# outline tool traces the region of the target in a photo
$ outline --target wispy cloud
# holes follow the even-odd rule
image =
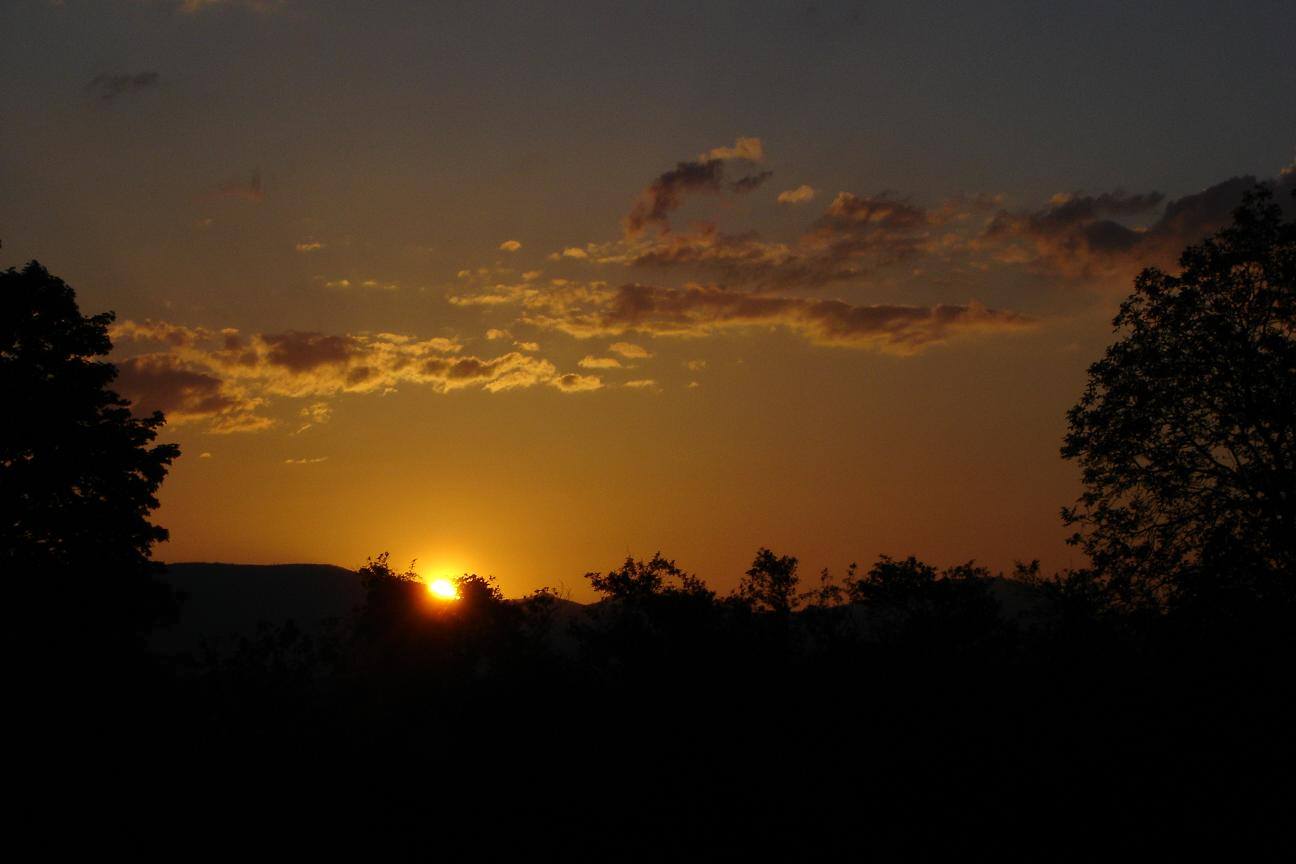
[[[757,161],[764,157],[760,139],[740,138],[732,148],[727,147],[715,148],[694,161],[678,162],[675,168],[662,173],[644,189],[623,222],[626,235],[634,237],[651,225],[663,232],[669,231],[668,215],[681,206],[686,195],[695,192],[719,192],[727,188],[738,193],[750,192],[764,183],[773,173],[768,171],[744,177],[727,184],[725,180],[725,162],[734,159]]]
[[[1019,313],[989,309],[973,301],[965,305],[938,304],[933,306],[884,304],[856,305],[837,300],[815,299],[700,285],[674,288],[634,283],[611,289],[603,283],[571,284],[550,291],[530,290],[520,286],[491,295],[493,305],[513,304],[519,307],[519,323],[562,332],[577,338],[605,337],[637,333],[661,337],[700,337],[734,329],[780,327],[799,334],[815,344],[870,349],[896,355],[909,355],[959,336],[1025,330],[1035,325],[1033,320]],[[452,297],[451,301],[471,306],[472,297]]]
[[[217,187],[217,194],[224,197],[229,197],[258,202],[264,198],[264,193],[260,170],[254,169],[247,180],[232,180],[224,182]]]
[[[121,96],[157,87],[161,77],[157,71],[143,71],[136,73],[108,74],[104,73],[95,76],[85,87],[85,92],[104,101],[110,102]]]

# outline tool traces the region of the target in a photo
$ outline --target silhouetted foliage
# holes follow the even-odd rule
[[[36,605],[18,604],[29,617],[36,608],[45,617],[38,626],[70,638],[78,634],[139,633],[171,611],[171,595],[149,576],[151,546],[167,538],[167,531],[148,520],[158,503],[156,493],[179,449],[171,444],[153,445],[164,416],[133,417],[128,402],[109,388],[117,373],[114,365],[96,358],[109,354],[111,312],[85,317],[79,311],[73,289],[34,261],[21,270],[0,271],[0,392],[4,393],[6,417],[0,425],[0,571],[19,580]],[[51,621],[70,617],[64,630]]]
[[[632,602],[637,602],[663,595],[710,596],[711,592],[700,579],[678,567],[674,560],[665,559],[659,551],[648,561],[637,560],[628,555],[620,569],[613,569],[604,574],[600,572],[590,572],[585,575],[594,591],[611,599]]]
[[[782,615],[788,615],[799,603],[797,592],[799,582],[797,574],[797,558],[792,556],[777,556],[767,548],[761,548],[757,553],[753,562],[736,589],[734,597],[754,611],[771,612]]]
[[[888,640],[922,641],[933,647],[956,642],[964,643],[994,635],[1001,623],[999,606],[989,591],[992,579],[989,571],[970,562],[940,571],[912,556],[900,561],[883,554],[865,575],[848,582],[847,590],[852,601],[865,605],[874,613],[876,636]]]
[[[1089,371],[1089,383],[1080,401],[1068,414],[1069,425],[1062,454],[1080,464],[1086,489],[1076,505],[1063,511],[1065,521],[1080,528],[1071,540],[1082,547],[1115,599],[1127,606],[1214,607],[1291,601],[1296,583],[1296,314],[1296,223],[1285,222],[1269,191],[1259,186],[1234,213],[1234,224],[1183,253],[1178,276],[1152,268],[1143,271],[1113,323],[1122,336]]]
[[[821,570],[819,585],[800,594],[797,601],[812,608],[833,608],[841,605],[848,600],[847,585],[851,584],[856,578],[857,564],[853,562],[848,566],[843,583],[839,584],[829,569],[825,567]]]

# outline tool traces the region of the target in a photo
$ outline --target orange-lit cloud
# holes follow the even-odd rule
[[[764,157],[763,145],[760,138],[752,137],[738,137],[732,147],[723,146],[714,148],[698,157],[698,161],[741,159],[753,162],[762,162]]]
[[[385,393],[404,385],[423,386],[440,393],[477,388],[491,393],[548,385],[567,393],[597,389],[602,383],[592,376],[562,375],[550,361],[518,350],[487,358],[463,354],[460,342],[445,338],[420,339],[391,333],[341,335],[298,330],[246,336],[234,330],[215,331],[152,321],[126,321],[113,326],[112,334],[119,347],[136,342],[152,343],[165,349],[120,359],[119,389],[142,411],[161,410],[176,423],[206,420],[212,431],[253,431],[270,427],[276,421],[262,412],[273,398],[317,398],[346,393]],[[330,406],[317,402],[301,410],[309,422],[297,432],[328,419]]]
[[[502,251],[511,252],[519,251],[522,247],[522,243],[520,241],[509,239],[500,243],[498,248]]]
[[[770,295],[712,286],[693,286],[677,289],[635,283],[612,289],[587,287],[580,293],[521,296],[521,322],[581,338],[639,333],[665,337],[701,337],[728,330],[758,327],[780,327],[796,332],[817,345],[866,348],[897,355],[909,355],[957,336],[1018,331],[1033,327],[1034,320],[1014,312],[988,309],[976,302],[965,305],[853,305],[841,301]]]
[[[622,364],[616,358],[604,357],[595,357],[591,355],[586,355],[577,363],[581,368],[594,369],[608,369],[621,368]]]
[[[780,193],[777,197],[777,202],[781,204],[797,205],[809,202],[816,196],[816,190],[808,185],[804,184],[794,189],[786,190]]]
[[[639,345],[628,342],[617,342],[609,345],[608,350],[621,356],[628,359],[640,359],[653,357],[651,352]]]

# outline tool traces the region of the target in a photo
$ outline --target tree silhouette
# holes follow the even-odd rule
[[[600,572],[590,572],[585,574],[593,590],[609,598],[632,602],[642,601],[663,595],[680,595],[710,598],[711,593],[702,580],[678,567],[674,560],[667,560],[657,551],[650,560],[644,561],[628,556],[620,569],[613,569],[604,574]]]
[[[0,389],[6,399],[6,418],[0,429],[0,568],[47,614],[65,617],[68,633],[137,634],[167,612],[169,594],[149,577],[152,544],[167,539],[167,531],[148,520],[158,503],[156,493],[179,449],[173,444],[152,445],[164,418],[160,412],[140,419],[131,415],[129,403],[108,387],[117,374],[114,365],[96,359],[112,349],[107,329],[114,317],[111,312],[85,317],[78,310],[74,290],[33,261],[21,270],[0,271]],[[59,629],[32,619],[33,628]]]
[[[933,647],[957,642],[965,644],[982,638],[994,632],[1000,623],[998,605],[990,593],[991,573],[985,568],[970,562],[941,570],[912,556],[899,561],[882,554],[868,572],[847,582],[846,589],[852,602],[866,604],[875,615],[875,629],[879,638],[886,640],[902,639],[920,642]]]
[[[761,548],[756,555],[752,565],[738,585],[735,595],[740,601],[755,611],[766,611],[786,615],[798,604],[797,558],[793,556],[777,556],[767,548]]]
[[[1071,539],[1089,555],[1096,573],[1120,604],[1134,607],[1217,606],[1223,601],[1291,599],[1296,554],[1296,320],[1296,223],[1285,222],[1268,189],[1257,187],[1234,213],[1234,224],[1181,254],[1179,276],[1151,268],[1142,272],[1113,322],[1121,336],[1089,370],[1088,386],[1071,412],[1062,455],[1080,464],[1085,489],[1075,505],[1063,510],[1064,521],[1078,529]]]

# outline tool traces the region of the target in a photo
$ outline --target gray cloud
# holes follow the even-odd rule
[[[966,305],[853,305],[841,301],[770,295],[711,286],[693,286],[677,289],[635,283],[600,291],[588,291],[583,297],[547,298],[542,295],[526,298],[521,319],[525,324],[558,330],[578,338],[600,337],[636,333],[665,337],[702,337],[726,330],[755,327],[782,327],[820,345],[870,349],[894,355],[911,355],[957,336],[1025,330],[1034,326],[1034,320],[1014,312],[989,309],[974,302]]]
[[[144,71],[139,73],[116,74],[101,73],[93,78],[85,87],[85,93],[110,102],[121,96],[155,87],[161,78],[157,71]]]
[[[1273,180],[1259,181],[1253,176],[1232,177],[1198,192],[1167,202],[1158,217],[1145,227],[1131,228],[1115,218],[1151,214],[1164,198],[1156,191],[1133,196],[1118,192],[1093,196],[1057,195],[1047,207],[1035,211],[1017,212],[999,211],[976,244],[976,248],[998,262],[1025,265],[1046,274],[1076,278],[1096,278],[1120,274],[1149,265],[1166,265],[1173,262],[1183,248],[1200,240],[1227,223],[1246,192],[1260,183],[1269,186],[1289,208],[1291,190],[1296,187],[1296,175],[1284,174]]]
[[[763,159],[763,151],[760,140],[755,138],[739,138],[734,147],[716,148],[696,160],[678,162],[675,168],[661,174],[645,188],[624,221],[626,235],[637,235],[650,226],[655,226],[663,232],[669,231],[668,215],[682,205],[685,195],[697,191],[718,192],[726,188],[739,194],[755,190],[773,175],[770,170],[747,176],[729,183],[725,183],[725,162],[737,159],[752,162]]]

